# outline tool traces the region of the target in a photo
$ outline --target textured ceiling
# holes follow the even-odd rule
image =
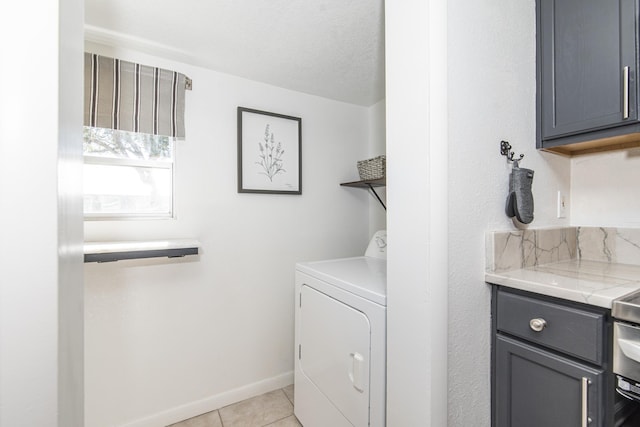
[[[180,0],[85,0],[86,40],[102,43],[114,43],[230,74],[302,92],[359,105],[369,106],[384,98],[384,21],[383,0]]]

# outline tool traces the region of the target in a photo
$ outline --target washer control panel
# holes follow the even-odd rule
[[[383,259],[387,259],[387,235],[386,230],[380,230],[375,233],[372,238],[365,252],[365,256],[373,257]]]

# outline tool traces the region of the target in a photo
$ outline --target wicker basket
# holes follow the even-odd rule
[[[386,155],[382,155],[370,159],[359,161],[357,163],[358,172],[361,180],[373,180],[378,179],[385,178],[386,174]]]

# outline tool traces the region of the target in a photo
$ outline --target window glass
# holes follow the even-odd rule
[[[173,208],[174,142],[173,138],[98,128],[85,127],[84,136],[84,213],[86,219],[166,218],[173,217]]]
[[[170,137],[100,128],[84,127],[84,145],[83,147],[85,156],[91,156],[126,159],[141,159],[173,162],[173,138]]]

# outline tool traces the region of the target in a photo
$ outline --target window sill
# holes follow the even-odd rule
[[[191,239],[174,239],[170,240],[148,241],[95,242],[85,242],[84,247],[84,263],[97,262],[99,263],[133,259],[165,257],[173,258],[176,257],[183,257],[187,255],[198,255],[200,244],[197,240]]]

